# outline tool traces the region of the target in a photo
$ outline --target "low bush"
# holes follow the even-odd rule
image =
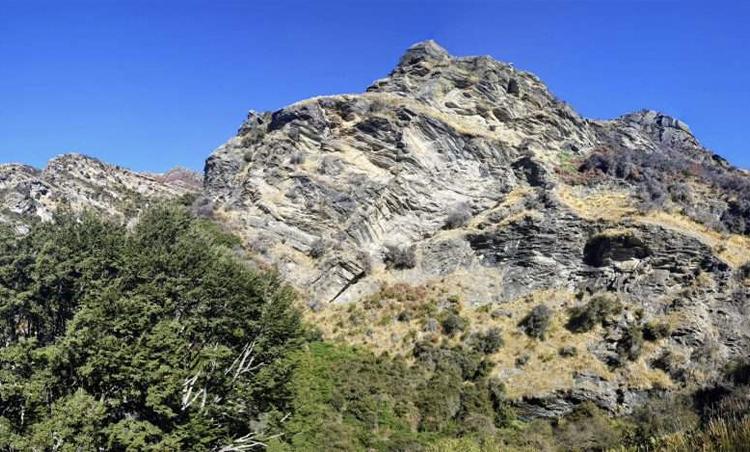
[[[204,196],[200,196],[195,199],[191,206],[190,210],[193,215],[199,218],[205,218],[209,219],[213,218],[214,214],[214,205],[213,201],[209,198]]]
[[[637,359],[641,354],[644,341],[643,332],[637,325],[630,325],[623,333],[622,338],[618,341],[617,350],[621,358],[631,360],[631,361]]]
[[[654,341],[665,338],[669,336],[671,331],[669,324],[665,322],[647,322],[643,327],[643,338],[648,341]]]
[[[416,255],[416,245],[408,246],[386,245],[386,251],[384,260],[388,268],[397,269],[410,269],[415,267],[417,262]]]
[[[464,203],[459,203],[452,208],[449,212],[445,220],[444,229],[454,229],[465,226],[469,221],[471,219],[472,215],[471,209],[468,204]]]
[[[314,259],[318,259],[324,256],[328,248],[328,244],[325,240],[321,238],[314,241],[310,246],[308,253],[308,255]]]
[[[561,419],[554,428],[554,434],[559,450],[574,451],[604,451],[614,449],[621,445],[623,438],[623,433],[616,423],[611,420],[607,414],[591,402],[584,402],[565,418]]]
[[[464,331],[467,325],[467,321],[463,318],[454,312],[450,311],[446,313],[441,321],[441,326],[444,333],[449,336],[452,336],[460,332]]]
[[[551,309],[544,305],[536,305],[521,321],[519,325],[528,336],[543,340],[550,325],[553,313]]]
[[[574,346],[564,346],[560,348],[559,347],[558,354],[562,357],[566,358],[570,357],[574,357],[578,355],[578,349]]]
[[[470,341],[472,349],[483,354],[491,354],[495,353],[504,345],[504,341],[502,337],[502,331],[497,327],[492,327],[484,332],[476,333],[472,336]]]
[[[601,294],[593,297],[588,303],[583,306],[575,307],[570,310],[570,316],[565,328],[576,333],[580,333],[589,331],[599,324],[603,325],[609,322],[614,316],[619,314],[622,310],[622,306],[615,296],[609,294]]]
[[[638,407],[629,418],[634,425],[633,434],[629,442],[634,445],[652,443],[659,438],[681,432],[690,431],[700,426],[700,418],[693,408],[691,399],[686,396],[677,395],[653,399]]]

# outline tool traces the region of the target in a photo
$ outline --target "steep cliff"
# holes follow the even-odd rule
[[[206,162],[202,192],[189,172],[178,171],[163,175],[138,174],[77,155],[61,156],[42,171],[22,165],[0,165],[0,219],[22,225],[28,216],[48,218],[56,207],[91,208],[114,217],[131,218],[149,200],[196,194],[195,209],[238,234],[260,264],[276,267],[299,291],[308,308],[307,317],[327,338],[417,358],[425,343],[474,348],[477,341],[495,338],[485,357],[523,415],[555,418],[587,399],[614,413],[626,413],[651,394],[700,386],[717,380],[726,364],[747,358],[750,342],[750,176],[701,146],[684,122],[648,109],[607,121],[586,119],[555,97],[537,77],[489,57],[453,57],[431,40],[409,48],[393,71],[360,94],[311,98],[274,112],[250,112],[235,137],[216,150]]]
[[[747,263],[750,259],[750,178],[701,146],[685,123],[655,111],[642,111],[607,121],[585,119],[553,95],[536,76],[487,57],[453,57],[431,40],[411,47],[389,76],[373,83],[364,94],[312,98],[271,113],[251,112],[235,137],[212,153],[205,166],[205,195],[216,203],[218,216],[303,293],[316,314],[310,314],[327,336],[407,355],[420,340],[432,340],[440,334],[439,317],[448,311],[446,299],[460,300],[464,317],[474,318],[464,335],[495,325],[511,338],[493,358],[498,374],[530,414],[556,416],[588,398],[614,411],[625,411],[650,392],[710,381],[725,362],[746,356],[749,344]],[[621,309],[582,332],[571,325],[571,317],[606,295]],[[523,334],[522,319],[538,304],[549,307],[549,331],[543,341]],[[412,298],[394,295],[393,287],[420,288],[417,304],[434,305],[426,314],[400,316]],[[575,357],[558,357],[562,349],[576,349]]]

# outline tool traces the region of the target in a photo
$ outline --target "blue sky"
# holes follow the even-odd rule
[[[539,75],[557,95],[587,117],[609,118],[643,108],[658,109],[686,121],[705,145],[742,167],[750,167],[750,124],[750,7],[747,2],[626,1],[358,1],[214,1],[0,0],[0,162],[19,161],[41,166],[55,154],[77,151],[137,170],[163,171],[177,164],[200,170],[209,152],[233,135],[248,110],[274,110],[300,99],[318,95],[363,91],[370,82],[387,74],[409,44],[432,37],[455,55],[488,54]]]

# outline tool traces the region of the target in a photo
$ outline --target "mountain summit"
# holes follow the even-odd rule
[[[259,265],[273,266],[298,289],[309,308],[308,316],[326,337],[411,357],[422,344],[442,341],[454,345],[488,331],[501,332],[505,345],[487,356],[520,412],[531,417],[558,417],[586,400],[615,413],[627,413],[650,395],[716,381],[724,364],[748,357],[750,334],[747,305],[750,294],[750,176],[701,146],[685,122],[648,109],[605,121],[584,118],[550,92],[537,76],[488,57],[454,57],[432,40],[410,46],[389,76],[376,81],[363,94],[314,97],[273,112],[250,112],[236,135],[206,160],[203,190],[196,194],[196,209],[238,234]],[[173,178],[139,175],[86,160],[82,165],[63,165],[66,159],[54,161],[44,172],[21,166],[0,166],[0,191],[7,213],[47,216],[50,192],[72,200],[73,208],[92,207],[126,216],[137,211],[118,207],[124,193],[138,193],[141,201],[198,192]]]
[[[563,414],[583,398],[615,411],[627,411],[648,393],[711,379],[717,369],[711,360],[727,362],[747,353],[749,324],[743,307],[748,296],[747,263],[750,258],[750,181],[746,175],[701,146],[684,122],[648,109],[605,121],[586,119],[553,95],[538,77],[488,57],[453,57],[432,40],[410,47],[392,72],[360,94],[310,98],[274,112],[249,114],[237,136],[216,150],[206,162],[204,195],[216,203],[218,215],[268,264],[273,265],[306,296],[325,335],[385,351],[409,353],[414,343],[433,334],[437,312],[414,315],[392,287],[418,289],[423,304],[450,295],[469,308],[475,324],[516,332],[535,306],[543,306],[551,326],[529,359],[528,340],[518,336],[495,357],[502,379],[530,414],[548,416]],[[358,321],[341,320],[352,307],[345,304],[375,299],[384,306]],[[642,329],[657,326],[667,333],[643,345]],[[540,359],[565,348],[578,350],[575,359]],[[582,312],[583,329],[566,322],[571,309]]]

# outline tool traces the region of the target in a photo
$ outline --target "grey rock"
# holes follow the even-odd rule
[[[185,194],[196,193],[201,190],[201,178],[188,170],[178,168],[163,174],[152,174],[138,173],[119,167],[106,164],[96,159],[78,154],[65,154],[52,159],[42,171],[25,165],[8,164],[0,165],[0,222],[12,224],[22,232],[31,217],[36,217],[43,220],[49,220],[57,209],[64,205],[75,211],[86,209],[94,211],[109,217],[125,221],[136,216],[139,210],[151,200],[176,198]]]
[[[617,349],[628,326],[648,319],[675,316],[684,320],[658,347],[678,350],[694,358],[690,366],[667,367],[654,356],[646,357],[679,384],[692,384],[689,375],[711,375],[711,367],[747,354],[750,328],[747,313],[748,291],[729,264],[716,255],[711,244],[693,233],[639,219],[597,220],[584,215],[560,195],[571,184],[561,172],[563,156],[574,161],[602,148],[681,156],[725,172],[728,164],[704,149],[682,121],[648,109],[607,121],[587,120],[556,98],[536,76],[487,57],[454,57],[431,40],[411,47],[388,76],[373,83],[364,94],[312,98],[271,113],[251,113],[234,138],[216,150],[206,162],[205,190],[246,240],[270,239],[266,259],[308,297],[323,303],[355,302],[387,283],[423,284],[462,279],[461,287],[450,287],[470,304],[509,303],[543,291],[579,292],[584,298],[603,291],[616,294],[628,309],[603,331],[602,338],[577,350],[616,367],[612,381],[587,380],[579,375],[573,387],[540,395],[519,405],[534,416],[557,416],[588,399],[613,412],[626,412],[648,393],[627,386],[627,361],[623,363]],[[414,250],[413,265],[395,267],[388,262],[387,246]],[[321,237],[336,243],[335,250],[318,259],[306,258],[311,246]],[[634,199],[640,194],[624,183],[590,187],[591,193],[623,192]],[[727,201],[711,198],[700,210],[717,221]],[[499,374],[509,378],[527,363],[519,358],[518,369]],[[497,320],[511,312],[502,308],[492,313]],[[426,325],[427,332],[438,328],[433,318]],[[466,215],[451,215],[459,204]],[[627,174],[637,174],[638,168],[628,168]]]
[[[488,57],[455,57],[429,40],[410,47],[389,75],[375,82],[362,94],[315,97],[272,112],[250,112],[234,137],[214,151],[206,161],[199,209],[242,237],[258,265],[272,265],[298,290],[312,309],[325,309],[329,303],[353,303],[389,284],[440,285],[471,305],[499,304],[490,316],[500,322],[518,312],[505,306],[542,293],[578,294],[582,300],[604,291],[616,295],[626,308],[620,316],[597,330],[598,337],[577,348],[579,355],[613,365],[609,380],[594,373],[574,375],[571,385],[515,401],[525,416],[555,417],[566,413],[587,399],[614,413],[626,413],[659,388],[643,390],[628,380],[629,362],[621,362],[617,348],[628,326],[652,319],[680,319],[669,335],[653,345],[654,353],[641,359],[679,388],[709,383],[727,361],[747,357],[750,346],[750,287],[744,270],[718,253],[715,237],[636,213],[609,216],[608,207],[589,206],[586,199],[616,195],[631,201],[642,195],[627,177],[642,177],[632,162],[617,162],[617,151],[649,156],[679,156],[743,187],[750,176],[702,147],[682,121],[648,109],[605,121],[585,119],[558,98],[534,75]],[[178,172],[168,175],[142,175],[76,155],[53,160],[43,172],[23,165],[0,165],[0,220],[21,226],[31,214],[46,219],[62,201],[123,218],[129,210],[126,194],[138,193],[133,202],[138,209],[152,199],[172,198],[197,191],[196,183]],[[683,213],[705,225],[718,224],[731,201],[707,182],[690,196],[693,205]],[[575,163],[603,149],[612,154],[624,177],[615,181],[580,172]],[[523,375],[538,363],[525,355],[496,373],[503,380]],[[388,248],[409,250],[409,265],[393,265]],[[555,317],[566,316],[562,300],[551,294],[546,303]],[[438,331],[438,321],[428,318],[424,331]],[[579,205],[571,201],[571,193],[584,198]],[[661,213],[672,214],[666,200]]]

